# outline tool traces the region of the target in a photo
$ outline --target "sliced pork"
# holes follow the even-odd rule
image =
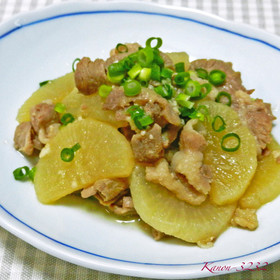
[[[80,92],[86,95],[90,95],[91,94],[96,93],[100,85],[105,84],[109,83],[108,82],[105,69],[105,61],[101,59],[97,59],[93,61],[92,61],[87,57],[83,57],[77,64],[75,72],[75,82],[76,86]]]
[[[192,119],[194,120],[189,120],[182,130],[180,137],[180,151],[176,152],[173,157],[171,164],[172,169],[181,174],[185,176],[189,184],[191,184],[197,191],[202,193],[206,196],[209,192],[211,187],[210,183],[211,181],[211,173],[209,169],[203,163],[203,159],[204,157],[203,152],[207,144],[207,143],[203,135],[198,132],[194,129],[194,125],[199,121],[196,119]]]
[[[158,124],[154,124],[152,128],[151,129],[146,131],[142,131],[138,134],[134,134],[131,139],[131,144],[132,148],[135,158],[138,162],[144,162],[148,163],[150,162],[154,162],[161,158],[164,154],[163,145],[161,134],[161,128]]]
[[[114,202],[118,200],[123,194],[127,192],[128,188],[128,186],[127,182],[121,180],[111,179],[100,179],[95,182],[92,186],[86,188],[81,191],[81,195],[83,198],[87,198],[91,196],[93,196],[97,198],[101,204],[106,205],[110,205]]]
[[[176,173],[171,170],[168,163],[166,159],[161,159],[153,166],[146,166],[146,179],[151,182],[159,184],[165,187],[173,193],[175,194],[178,199],[185,201],[193,205],[199,205],[206,199],[206,195],[198,192],[181,176],[176,175]]]
[[[15,131],[14,138],[14,147],[19,151],[29,156],[33,154],[34,148],[33,142],[32,138],[34,137],[34,132],[32,128],[31,122],[21,122],[17,127]]]

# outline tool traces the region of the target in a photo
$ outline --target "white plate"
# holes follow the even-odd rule
[[[219,237],[213,248],[204,249],[171,240],[157,243],[134,223],[119,223],[94,210],[94,205],[66,199],[55,205],[42,205],[37,201],[32,184],[15,182],[11,171],[20,166],[29,164],[24,157],[13,149],[13,133],[16,126],[15,118],[19,107],[24,101],[37,87],[39,82],[57,77],[71,71],[72,61],[77,57],[85,56],[106,58],[110,49],[120,42],[138,42],[142,44],[151,36],[160,36],[163,40],[163,51],[187,51],[193,58],[215,58],[233,62],[235,69],[241,71],[244,83],[247,88],[256,88],[255,95],[273,103],[274,113],[279,116],[279,86],[280,42],[279,38],[248,26],[236,24],[196,11],[166,7],[142,3],[100,3],[72,3],[51,7],[40,11],[20,15],[0,26],[0,88],[1,100],[0,137],[1,145],[0,224],[9,231],[34,246],[54,256],[82,266],[113,273],[145,277],[168,278],[189,278],[215,275],[209,270],[215,266],[223,266],[222,271],[216,271],[215,274],[233,272],[247,268],[252,268],[276,261],[280,256],[279,234],[280,230],[280,198],[258,210],[259,228],[252,232],[235,228],[231,228]],[[279,119],[274,129],[274,134],[279,141]]]

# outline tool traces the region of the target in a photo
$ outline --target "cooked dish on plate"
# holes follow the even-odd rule
[[[47,204],[55,202],[66,195],[74,194],[86,199],[93,197],[109,211],[118,215],[138,215],[151,229],[152,234],[157,241],[166,236],[172,236],[205,247],[212,246],[216,238],[231,225],[251,230],[258,228],[257,211],[261,206],[277,197],[280,191],[280,146],[271,134],[274,117],[271,110],[271,105],[254,96],[254,90],[244,88],[240,73],[234,70],[232,63],[214,59],[200,59],[190,62],[188,54],[184,52],[165,53],[160,50],[162,43],[161,38],[152,37],[142,46],[137,43],[120,43],[112,50],[107,60],[84,57],[73,62],[73,71],[54,80],[41,82],[40,87],[19,109],[17,117],[18,124],[14,136],[14,147],[27,156],[38,158],[37,164],[33,167],[20,167],[13,171],[16,180],[32,179],[39,202]]]

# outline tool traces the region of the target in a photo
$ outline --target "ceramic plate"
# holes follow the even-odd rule
[[[279,90],[280,38],[247,26],[236,24],[195,11],[134,2],[113,2],[109,3],[70,3],[20,15],[1,25],[0,30],[0,89],[1,99],[0,138],[1,144],[0,225],[23,240],[52,255],[75,264],[102,271],[127,275],[160,278],[193,278],[225,273],[264,266],[280,258],[279,234],[280,230],[280,197],[258,210],[259,228],[252,232],[235,228],[231,228],[221,235],[212,248],[203,249],[171,239],[161,242],[156,242],[140,227],[138,222],[120,222],[99,211],[94,204],[76,199],[65,199],[54,205],[42,205],[37,200],[31,183],[20,183],[13,179],[12,171],[17,167],[30,164],[22,155],[13,149],[13,133],[17,124],[15,120],[18,109],[30,94],[37,89],[39,82],[55,78],[71,71],[71,63],[76,57],[107,58],[110,49],[120,42],[138,42],[143,45],[147,38],[154,36],[163,38],[163,51],[186,51],[194,58],[215,58],[233,62],[234,69],[241,71],[246,88],[256,88],[255,95],[273,104],[274,115],[279,116],[280,95]],[[274,134],[279,141],[279,119],[274,128]]]

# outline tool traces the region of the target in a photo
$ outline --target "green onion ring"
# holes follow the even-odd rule
[[[77,58],[73,61],[72,66],[72,71],[75,72],[76,70],[75,66],[77,61],[78,62],[82,59],[78,58]]]
[[[201,113],[206,116],[210,115],[209,114],[209,111],[206,105],[199,105],[196,110],[196,111]]]
[[[99,85],[98,92],[99,96],[103,98],[105,98],[111,93],[112,89],[112,87],[104,84],[100,86]]]
[[[186,94],[190,95],[192,97],[198,97],[200,96],[201,86],[199,82],[194,80],[189,79],[186,84],[185,89]]]
[[[228,101],[227,103],[223,103],[224,104],[228,106],[231,106],[232,101],[231,96],[230,94],[224,91],[220,91],[222,92],[219,92],[215,100],[216,102],[221,103],[222,103],[221,100],[221,97],[225,97],[229,100]]]
[[[219,132],[223,131],[226,127],[226,124],[224,120],[221,116],[217,115],[218,116],[215,116],[212,122],[212,128],[215,132]],[[216,129],[217,123],[217,121],[221,121],[223,123],[217,128]]]
[[[118,43],[116,47],[116,49],[118,52],[119,53],[124,53],[128,52],[128,48],[125,44],[119,43]]]
[[[241,140],[238,134],[234,133],[229,133],[225,135],[222,138],[221,142],[221,146],[223,150],[229,152],[233,152],[238,150],[241,144]],[[236,138],[238,142],[236,146],[231,148],[226,147],[224,143],[228,138]]]
[[[210,83],[216,86],[222,85],[225,81],[226,80],[226,76],[225,72],[224,72],[220,70],[212,70],[209,75],[208,78]]]
[[[212,85],[209,83],[203,83],[205,84],[201,84],[201,89],[199,95],[199,96],[193,97],[190,99],[195,100],[200,100],[204,98],[209,94],[212,89]]]
[[[138,81],[134,80],[129,80],[125,82],[123,86],[124,88],[124,92],[126,96],[134,96],[138,95],[141,91],[141,85]]]
[[[196,68],[195,70],[197,74],[198,77],[202,79],[208,79],[208,74],[207,70],[206,70],[202,68]]]
[[[190,74],[187,72],[181,72],[177,74],[174,77],[174,83],[179,86],[184,86],[189,79],[190,78]]]
[[[66,162],[70,162],[72,161],[74,157],[74,153],[75,153],[73,149],[71,148],[66,148],[62,149],[60,156],[63,161]]]
[[[162,45],[162,39],[159,37],[152,37],[148,39],[147,39],[146,43],[146,47],[149,47],[155,49],[159,49]],[[156,40],[157,41],[155,46],[153,48],[151,45],[153,40]]]
[[[20,167],[14,170],[13,173],[15,180],[24,180],[28,178],[29,176],[28,177],[29,171],[29,167],[25,166],[21,167]]]
[[[70,123],[71,123],[75,120],[74,116],[70,113],[68,113],[64,114],[61,118],[61,123],[65,126]]]
[[[111,76],[109,77],[114,77],[124,74],[126,70],[123,63],[117,62],[115,63],[113,63],[109,65],[108,70],[108,74]]]
[[[139,64],[143,67],[150,67],[154,59],[154,53],[152,48],[148,47],[145,48],[140,50],[138,54],[138,60]]]

